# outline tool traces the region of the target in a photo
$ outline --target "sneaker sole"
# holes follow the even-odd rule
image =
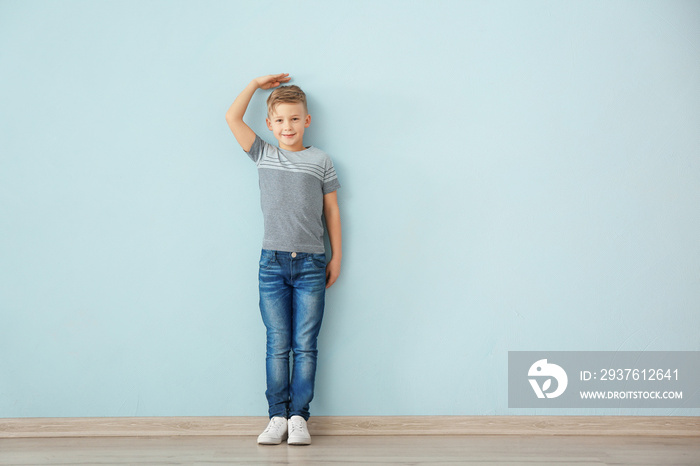
[[[296,445],[300,446],[305,445],[310,445],[312,441],[308,440],[299,440],[289,441],[288,439],[288,445]]]
[[[258,439],[257,443],[260,445],[278,445],[285,441],[286,440],[286,436],[278,441],[272,440],[262,440]]]

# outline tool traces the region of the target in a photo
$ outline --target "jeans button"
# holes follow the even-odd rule
[[[292,252],[291,255],[292,258],[295,258],[297,256],[296,252]]]

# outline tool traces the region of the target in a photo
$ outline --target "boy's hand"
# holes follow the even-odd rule
[[[326,288],[330,288],[334,284],[338,277],[340,272],[340,261],[338,260],[331,259],[327,265],[326,270]]]
[[[289,73],[280,73],[282,74],[269,75],[260,77],[254,79],[260,89],[266,90],[278,86],[282,83],[290,81]]]

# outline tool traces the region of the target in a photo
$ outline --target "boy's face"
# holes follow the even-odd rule
[[[302,103],[279,103],[266,120],[268,128],[272,131],[274,136],[278,141],[279,147],[286,150],[295,151],[304,150],[303,139],[304,129],[310,126],[311,116],[306,113]]]

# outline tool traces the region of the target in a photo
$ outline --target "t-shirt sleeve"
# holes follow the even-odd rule
[[[332,192],[336,190],[341,187],[340,183],[339,183],[335,169],[331,159],[327,157],[325,164],[325,166],[322,190],[324,195]]]
[[[248,156],[258,165],[262,158],[264,150],[264,141],[256,134],[255,139],[249,151],[247,151]]]

